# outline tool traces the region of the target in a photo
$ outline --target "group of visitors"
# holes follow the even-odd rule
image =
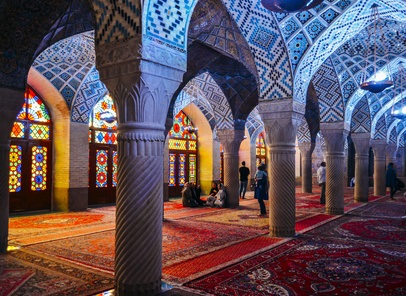
[[[195,183],[191,182],[186,182],[182,191],[182,203],[184,207],[196,207],[205,205],[213,207],[226,207],[226,194],[225,189],[223,184],[221,183],[212,182],[212,186],[208,197],[206,201],[201,200],[201,187]]]

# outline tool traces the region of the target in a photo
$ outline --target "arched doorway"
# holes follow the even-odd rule
[[[50,113],[44,102],[32,88],[28,87],[25,93],[25,102],[14,123],[11,133],[9,173],[10,212],[48,210],[51,208],[52,176],[52,126]]]
[[[260,164],[266,164],[266,152],[265,137],[264,132],[261,132],[258,136],[256,140],[256,164],[257,168]]]
[[[169,167],[168,186],[168,193],[169,197],[181,196],[181,192],[185,183],[188,182],[198,182],[197,177],[197,137],[196,130],[190,120],[182,110],[175,116],[172,128],[168,133],[169,141],[169,156],[168,163]]]
[[[116,202],[117,168],[117,131],[116,110],[112,98],[107,95],[100,101],[94,107],[91,114],[89,124],[89,205],[96,205]]]

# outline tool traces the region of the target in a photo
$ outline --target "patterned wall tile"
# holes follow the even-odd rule
[[[316,89],[317,97],[319,98],[320,118],[320,122],[329,122],[344,121],[344,109],[343,100],[341,94],[340,84],[331,60],[332,59],[327,59],[321,66],[312,79],[312,83]]]
[[[311,142],[311,138],[310,133],[309,126],[305,118],[303,117],[301,122],[298,128],[297,135],[297,139],[299,143],[310,142]]]
[[[82,33],[60,41],[54,44],[41,53],[35,60],[32,66],[51,82],[57,90],[61,92],[67,104],[70,108],[73,99],[83,79],[92,68],[95,62],[94,40],[92,31],[87,33]]]
[[[125,39],[139,35],[141,32],[141,1],[131,0],[122,1],[100,0],[92,1],[97,20],[95,38],[97,44],[103,44]]]
[[[313,21],[307,26],[306,25],[306,30],[312,41],[314,41],[322,32],[326,27],[324,24],[317,19]]]
[[[94,66],[84,80],[76,94],[72,104],[71,111],[71,121],[75,122],[88,123],[89,119],[90,113],[96,103],[104,97],[108,92],[108,91],[104,84],[100,80],[98,70]]]
[[[236,0],[223,0],[224,3],[235,20],[248,43],[253,54],[260,78],[260,99],[267,100],[273,100],[288,97],[292,97],[292,77],[288,53],[285,48],[283,39],[279,27],[272,14],[261,5],[260,1]]]
[[[371,129],[371,122],[369,108],[368,102],[365,96],[364,97],[357,105],[353,113],[351,124],[350,129],[351,127],[351,132],[356,133],[370,133]]]
[[[385,140],[386,138],[387,131],[386,120],[385,116],[381,116],[377,122],[374,132],[372,128],[371,131],[371,138],[374,139],[381,140]]]

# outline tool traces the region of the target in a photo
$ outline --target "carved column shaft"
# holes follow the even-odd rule
[[[385,179],[386,171],[386,149],[387,145],[385,140],[372,140],[371,145],[372,143],[372,147],[374,154],[374,195],[386,195],[386,183]]]
[[[269,147],[269,164],[268,168],[270,184],[269,195],[269,227],[271,236],[279,236],[286,237],[295,235],[295,144],[296,132],[304,113],[304,106],[295,103],[289,100],[281,101],[266,101],[260,102],[258,108],[265,125],[266,137]]]
[[[344,152],[344,142],[349,132],[343,128],[337,128],[338,123],[323,123],[321,126],[322,133],[324,137],[326,145],[326,213],[335,215],[344,214],[344,166],[345,168],[344,159],[345,159]]]
[[[12,127],[18,113],[22,108],[24,101],[24,91],[0,88],[0,167],[0,252],[2,253],[7,252],[9,228],[9,175],[10,141],[10,135]]]
[[[217,135],[224,149],[224,153],[223,157],[224,163],[224,179],[223,181],[226,187],[227,193],[227,201],[229,207],[234,208],[239,206],[239,176],[238,172],[239,168],[239,160],[238,156],[239,148],[244,136],[244,130],[218,130]]]
[[[369,158],[370,137],[370,133],[355,134],[356,133],[351,135],[355,148],[356,152],[355,157],[355,184],[354,197],[355,201],[360,202],[368,202],[369,192],[369,178],[368,174]]]
[[[299,148],[301,153],[302,159],[301,157],[302,177],[302,192],[305,193],[311,193],[312,191],[312,153],[315,147],[314,143],[306,142],[299,144]]]
[[[165,124],[170,102],[174,92],[182,81],[183,71],[143,59],[139,56],[140,48],[140,38],[133,38],[123,42],[96,47],[98,68],[102,80],[108,88],[116,104],[118,119],[118,148],[116,230],[115,274],[116,286],[116,294],[121,295],[155,295],[161,292],[162,255],[163,169],[163,149]]]

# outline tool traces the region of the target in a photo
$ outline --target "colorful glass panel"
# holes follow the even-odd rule
[[[98,188],[107,187],[108,164],[108,155],[106,150],[96,150],[96,187]]]
[[[22,118],[27,119],[32,121],[43,122],[50,122],[50,116],[48,111],[45,105],[35,92],[30,88],[28,88],[25,94],[25,98],[26,102],[23,107],[27,107],[26,118]],[[20,111],[18,119],[23,119],[19,116],[23,116]]]
[[[195,141],[190,140],[189,143],[189,148],[188,150],[192,151],[196,151],[197,149],[197,142]]]
[[[117,151],[113,151],[113,160],[112,177],[112,186],[115,187],[117,186],[117,172],[118,156]]]
[[[178,150],[187,150],[187,140],[177,139],[169,139],[169,149]]]
[[[9,166],[9,192],[18,192],[21,190],[21,186],[22,178],[21,180],[22,162],[22,147],[20,146],[14,145],[10,145]]]
[[[89,123],[91,127],[104,129],[117,130],[117,122],[116,118],[117,118],[116,110],[113,99],[107,94],[104,98],[95,105],[92,111],[91,119]]]
[[[92,132],[89,128],[88,136],[88,140],[90,144],[92,141]]]
[[[47,147],[39,146],[32,146],[31,169],[31,191],[39,191],[47,189]]]
[[[175,173],[175,166],[176,154],[169,154],[169,171],[168,182],[169,186],[176,186]]]
[[[32,139],[49,140],[50,138],[50,127],[45,125],[31,124],[30,123],[29,138]]]
[[[189,182],[196,182],[196,155],[194,154],[190,154],[189,157]]]
[[[14,124],[11,133],[11,137],[14,138],[24,138],[25,128],[24,124],[20,122],[14,122]]]
[[[172,138],[193,139],[197,139],[196,134],[195,132],[191,132],[188,130],[194,130],[194,126],[190,120],[183,111],[180,111],[175,117],[173,122],[173,126],[169,132],[169,137]]]
[[[179,186],[184,186],[184,185],[186,181],[186,155],[184,154],[179,154],[179,165],[178,174]]]
[[[108,144],[117,144],[117,142],[116,133],[114,132],[96,131],[95,132],[95,143]]]

